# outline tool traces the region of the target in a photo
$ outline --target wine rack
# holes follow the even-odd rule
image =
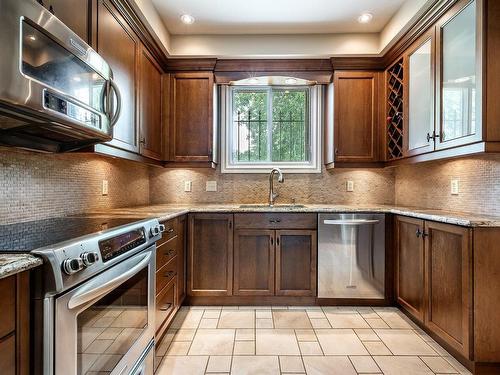
[[[403,58],[401,58],[387,70],[387,156],[388,160],[394,160],[403,157],[403,108],[404,86],[403,82],[404,78],[404,67]]]

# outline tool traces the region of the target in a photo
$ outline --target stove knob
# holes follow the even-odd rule
[[[67,259],[63,261],[62,266],[63,271],[68,275],[71,275],[80,271],[84,268],[84,264],[82,259],[80,258],[75,258],[71,259]]]
[[[89,266],[95,263],[99,260],[99,254],[96,252],[85,252],[80,255],[80,257],[82,260],[84,265],[88,267]]]
[[[150,231],[152,236],[157,236],[164,232],[165,230],[165,226],[162,224],[160,224],[157,226],[152,227]]]

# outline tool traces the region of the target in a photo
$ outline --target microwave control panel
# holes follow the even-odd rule
[[[49,91],[45,90],[44,93],[44,107],[67,116],[90,127],[101,129],[100,116],[97,114],[87,109],[77,105]]]

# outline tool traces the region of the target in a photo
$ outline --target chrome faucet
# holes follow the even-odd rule
[[[270,207],[274,206],[275,199],[279,196],[279,194],[274,192],[274,176],[277,172],[278,176],[278,182],[283,183],[284,181],[284,177],[282,171],[278,168],[273,168],[270,173],[269,178],[269,205]]]

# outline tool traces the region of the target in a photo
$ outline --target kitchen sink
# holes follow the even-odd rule
[[[238,207],[240,208],[271,208],[269,209],[278,208],[302,208],[306,207],[305,205],[297,204],[279,204],[272,206],[267,205],[269,204],[243,204]]]

